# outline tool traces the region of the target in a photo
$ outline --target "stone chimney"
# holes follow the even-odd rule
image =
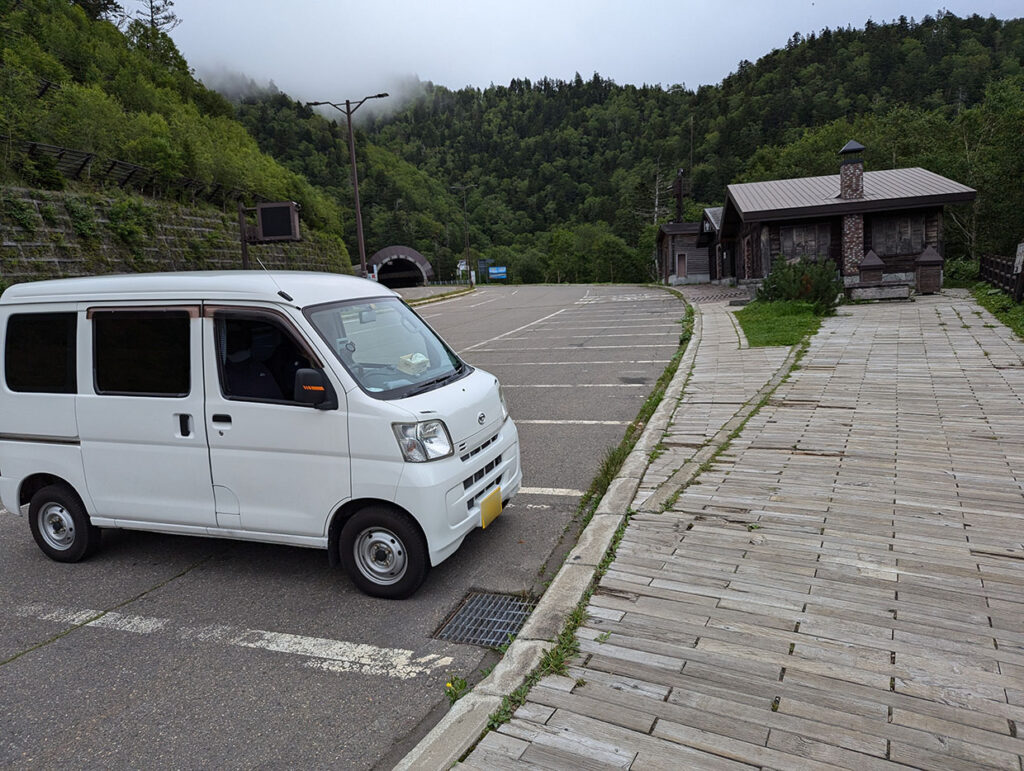
[[[866,148],[855,140],[851,140],[838,152],[843,158],[840,168],[840,191],[839,198],[844,199],[862,199],[864,195],[863,182],[863,161],[861,154]]]

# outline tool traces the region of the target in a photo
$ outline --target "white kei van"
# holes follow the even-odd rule
[[[11,286],[0,297],[0,500],[13,513],[27,506],[31,533],[44,554],[55,560],[74,563],[95,551],[104,527],[251,540],[327,549],[331,565],[342,563],[359,589],[378,597],[403,598],[416,591],[429,569],[454,553],[470,530],[490,524],[521,485],[518,435],[495,377],[462,361],[394,292],[374,282],[348,276],[293,272],[236,271],[122,275],[34,282]]]

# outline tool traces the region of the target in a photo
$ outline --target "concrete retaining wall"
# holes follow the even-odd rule
[[[190,206],[122,194],[55,192],[6,187],[0,190],[0,289],[13,283],[50,278],[114,273],[174,270],[239,269],[241,264],[237,211],[223,212],[215,207]],[[303,242],[249,245],[252,266],[258,268],[257,257],[269,268],[351,273],[350,259],[341,239],[302,228]]]

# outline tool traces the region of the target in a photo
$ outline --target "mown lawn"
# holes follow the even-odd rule
[[[735,314],[751,347],[772,346],[789,346],[797,344],[807,335],[815,333],[821,325],[821,318],[815,315],[810,303],[799,301],[762,302],[756,301],[747,305]]]

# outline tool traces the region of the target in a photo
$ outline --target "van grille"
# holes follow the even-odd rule
[[[500,434],[496,434],[491,437],[470,451],[460,455],[460,459],[462,462],[466,462],[473,457],[498,440]],[[464,448],[464,446],[460,446],[460,453]]]
[[[499,476],[490,482],[480,491],[474,496],[467,500],[467,511],[472,511],[479,503],[491,490],[499,485],[501,481],[501,477]]]
[[[464,489],[468,491],[472,486],[480,481],[489,473],[499,466],[502,461],[502,456],[499,455],[472,475],[463,481]]]

